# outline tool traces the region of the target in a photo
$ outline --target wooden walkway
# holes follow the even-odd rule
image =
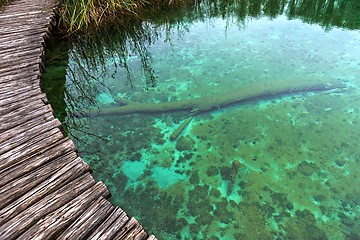
[[[105,239],[144,239],[155,240],[154,235],[149,235],[135,219],[127,215],[121,208],[114,206],[106,199],[109,195],[108,189],[102,182],[96,183],[90,173],[90,168],[77,154],[75,146],[71,140],[63,135],[60,122],[56,119],[45,95],[40,89],[40,77],[43,66],[43,59],[45,40],[50,34],[53,18],[53,10],[55,6],[53,0],[15,0],[0,12],[0,239]]]

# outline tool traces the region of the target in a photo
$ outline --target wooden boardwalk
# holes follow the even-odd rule
[[[40,81],[41,71],[43,67],[43,59],[45,40],[49,37],[53,19],[53,11],[55,4],[49,0],[16,0],[0,11],[0,239],[116,239],[156,239],[154,235],[149,235],[135,219],[127,215],[121,208],[114,206],[106,199],[109,195],[108,189],[102,182],[96,183],[90,173],[90,168],[77,154],[75,146],[71,140],[63,135],[60,122],[56,119],[44,93],[41,92]]]

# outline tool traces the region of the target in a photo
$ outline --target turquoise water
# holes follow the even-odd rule
[[[141,26],[147,31],[140,36],[130,33],[125,36],[138,36],[107,45],[107,41],[100,38],[100,51],[89,50],[79,41],[70,45],[67,63],[64,100],[66,104],[68,133],[74,140],[81,156],[93,168],[95,179],[105,182],[112,194],[111,201],[138,219],[145,228],[161,239],[360,239],[359,208],[360,146],[360,31],[349,27],[326,24],[299,17],[290,18],[286,14],[246,16],[241,21],[231,14],[224,18],[218,16],[210,17],[204,13],[202,19],[186,17],[177,23],[147,21]],[[215,96],[226,96],[230,92],[247,89],[252,85],[256,90],[265,87],[270,90],[277,85],[325,83],[336,81],[340,87],[328,90],[296,92],[291,89],[284,94],[264,94],[252,99],[214,107],[211,111],[202,112],[195,108],[180,111],[120,114],[122,107],[136,103],[140,105],[147,103],[159,104]],[[193,119],[176,139],[171,142],[170,135],[191,115]],[[116,109],[110,114],[106,114],[108,109]]]

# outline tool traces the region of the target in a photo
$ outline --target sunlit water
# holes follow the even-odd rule
[[[137,218],[147,231],[154,233],[160,239],[359,239],[360,228],[359,211],[360,190],[359,186],[360,168],[360,31],[335,28],[325,30],[316,24],[310,25],[297,19],[289,20],[283,15],[271,20],[267,17],[249,18],[241,24],[236,24],[231,19],[211,18],[187,23],[169,33],[160,26],[155,28],[158,35],[146,47],[152,58],[151,67],[157,80],[156,87],[148,86],[141,64],[141,58],[136,51],[128,53],[127,60],[134,78],[130,84],[125,70],[119,66],[115,67],[113,57],[105,54],[105,72],[89,67],[86,71],[95,76],[96,80],[89,80],[91,87],[97,90],[85,96],[94,100],[93,107],[100,115],[86,118],[71,117],[71,113],[89,110],[69,107],[73,105],[72,99],[82,99],[70,72],[76,70],[79,63],[86,65],[83,56],[77,56],[77,48],[71,48],[65,87],[72,97],[66,96],[68,111],[67,124],[81,156],[93,168],[95,179],[105,182],[112,194],[111,201]],[[250,84],[261,84],[280,80],[289,82],[316,81],[323,82],[334,80],[341,82],[345,88],[314,92],[308,91],[272,96],[215,108],[211,111],[196,113],[190,123],[176,140],[170,141],[170,136],[189,115],[190,111],[169,112],[153,114],[141,114],[101,116],[101,112],[109,107],[120,106],[124,102],[162,102],[196,98],[213,94],[223,94]]]

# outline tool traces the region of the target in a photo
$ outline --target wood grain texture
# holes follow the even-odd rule
[[[45,40],[50,37],[52,27],[55,23],[53,10],[56,6],[56,0],[12,0],[8,5],[1,9],[0,14],[0,240],[25,239],[113,239],[118,235],[123,239],[144,239],[148,235],[138,222],[129,216],[118,207],[114,207],[107,199],[110,194],[102,182],[96,183],[91,174],[91,168],[79,157],[73,142],[70,138],[64,136],[60,121],[56,119],[46,96],[42,91],[40,80],[44,65]]]
[[[114,208],[107,200],[102,197],[100,197],[74,222],[56,239],[63,240],[67,239],[70,240],[75,239],[80,240],[87,239],[89,236],[103,220],[110,215]]]

